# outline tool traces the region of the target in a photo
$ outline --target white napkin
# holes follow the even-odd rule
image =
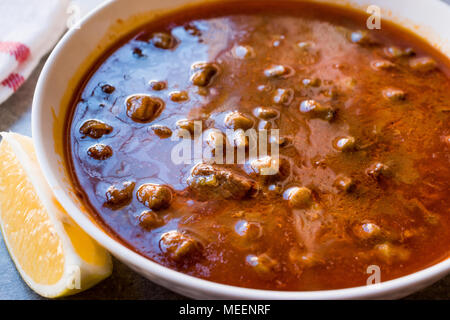
[[[30,75],[43,56],[51,50],[73,19],[80,18],[103,0],[76,0],[72,2],[68,0],[0,0],[0,104],[4,101],[18,89]]]

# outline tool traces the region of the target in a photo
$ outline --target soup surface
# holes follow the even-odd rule
[[[411,273],[447,258],[450,246],[450,81],[447,61],[413,36],[382,21],[382,30],[366,30],[366,15],[328,6],[271,2],[257,5],[241,1],[239,5],[228,3],[204,6],[173,13],[150,23],[121,40],[91,70],[75,95],[67,127],[67,155],[80,195],[97,219],[114,235],[133,250],[163,265],[190,275],[222,283],[252,288],[283,290],[322,290],[365,285],[375,266],[379,267],[382,282]]]

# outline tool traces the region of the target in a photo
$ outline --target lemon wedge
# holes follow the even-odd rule
[[[0,222],[1,230],[5,243],[17,269],[26,283],[36,292],[42,296],[52,298],[70,295],[86,290],[110,275],[112,271],[112,264],[110,255],[83,231],[67,214],[54,196],[39,167],[31,138],[12,133],[0,133],[3,138],[0,144]]]

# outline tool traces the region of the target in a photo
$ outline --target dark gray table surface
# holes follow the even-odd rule
[[[112,276],[93,288],[68,299],[185,299],[185,298],[153,283],[140,276],[118,261],[114,259],[114,270]],[[40,72],[42,68],[46,58],[44,58],[28,80],[19,91],[4,103],[0,105],[1,114],[0,117],[0,131],[12,131],[31,136],[31,106],[34,89]],[[0,236],[0,300],[8,299],[33,300],[42,298],[29,289],[22,280],[9,256],[2,238]],[[450,276],[447,277],[428,288],[408,297],[408,299],[450,299]],[[450,3],[450,0],[445,1]]]

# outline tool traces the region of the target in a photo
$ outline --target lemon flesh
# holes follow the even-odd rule
[[[31,138],[12,133],[1,133],[3,138],[0,144],[0,226],[5,243],[17,269],[26,283],[36,292],[42,296],[52,298],[66,296],[86,290],[110,275],[112,271],[112,265],[110,255],[84,232],[67,214],[54,196],[39,167]]]

